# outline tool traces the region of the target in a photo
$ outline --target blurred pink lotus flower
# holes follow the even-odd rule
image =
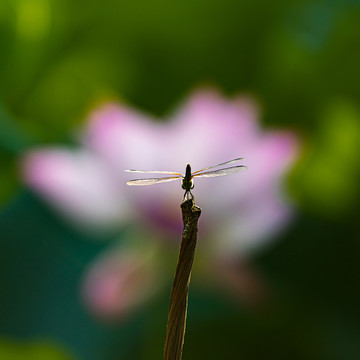
[[[201,90],[193,94],[172,116],[170,120],[161,122],[122,105],[109,104],[92,113],[86,127],[80,134],[81,149],[72,150],[63,148],[44,148],[31,151],[23,159],[23,173],[26,184],[43,196],[73,222],[82,225],[87,229],[114,229],[130,222],[136,223],[151,238],[179,240],[182,226],[180,209],[183,193],[180,182],[173,182],[147,187],[126,187],[126,181],[133,178],[132,174],[125,173],[123,169],[164,170],[184,173],[186,164],[190,163],[194,170],[243,156],[248,170],[239,174],[226,177],[196,179],[193,192],[197,203],[204,210],[200,220],[198,257],[204,273],[214,272],[214,264],[233,264],[233,260],[239,256],[243,259],[251,250],[266,243],[288,224],[293,212],[284,190],[284,177],[295,160],[298,152],[298,142],[293,133],[285,131],[264,131],[259,127],[256,103],[242,96],[231,100],[224,99],[214,90]],[[147,284],[159,283],[159,277],[149,276],[161,261],[161,257],[152,256],[143,261],[144,253],[141,248],[111,252],[99,260],[88,273],[84,288],[85,297],[91,309],[100,314],[125,314],[140,297],[146,299],[142,290],[145,278]],[[230,286],[234,288],[234,276],[229,276],[229,271],[225,270],[224,281],[231,278]],[[153,241],[154,250],[160,245]],[[206,257],[206,261],[201,261],[202,256]]]

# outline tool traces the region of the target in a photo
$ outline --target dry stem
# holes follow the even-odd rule
[[[178,261],[173,283],[170,299],[164,354],[164,360],[181,360],[184,340],[186,321],[188,294],[191,272],[197,240],[198,222],[201,213],[201,209],[194,205],[194,201],[190,199],[181,204],[183,222],[184,226]]]

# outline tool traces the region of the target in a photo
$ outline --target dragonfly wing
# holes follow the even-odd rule
[[[205,171],[203,170],[207,170],[213,168],[214,168],[225,165],[233,163],[244,160],[244,158],[238,158],[228,161],[215,165],[205,168],[195,171],[193,174],[194,175],[198,173]]]
[[[135,170],[129,169],[131,170],[125,170],[125,172],[143,173],[149,173],[168,174],[173,175],[182,176],[182,174],[175,172],[163,171],[141,170]]]
[[[182,178],[182,174],[181,176],[167,177],[159,178],[155,178],[137,179],[131,180],[126,183],[128,185],[132,186],[151,185],[166,182],[177,180]]]
[[[238,166],[230,167],[229,168],[223,169],[219,169],[217,170],[200,173],[193,175],[193,177],[211,177],[224,176],[234,174],[247,169],[247,167],[242,165]]]

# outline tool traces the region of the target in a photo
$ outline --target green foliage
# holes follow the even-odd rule
[[[1,338],[0,341],[0,358],[8,360],[70,360],[75,359],[68,354],[62,349],[52,343],[45,341],[31,341],[23,342],[6,339]]]
[[[304,156],[293,177],[298,198],[304,207],[319,212],[337,216],[346,214],[347,210],[354,209],[360,194],[358,183],[360,172],[360,165],[358,157],[360,138],[360,114],[355,107],[346,102],[340,101],[335,101],[326,108],[321,120],[318,130],[306,148]]]
[[[24,150],[33,143],[29,135],[17,122],[12,119],[8,113],[0,106],[0,162],[1,166],[0,175],[0,205],[4,203],[13,196],[18,186],[18,172],[16,155],[20,154]]]

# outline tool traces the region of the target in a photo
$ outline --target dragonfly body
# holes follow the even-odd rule
[[[142,170],[124,170],[127,172],[147,173],[166,174],[173,175],[157,178],[152,178],[136,179],[128,181],[126,185],[151,185],[175,180],[182,179],[182,188],[185,190],[184,199],[195,198],[191,192],[194,187],[194,177],[211,177],[224,176],[237,173],[243,170],[247,169],[247,167],[243,165],[233,166],[210,171],[205,171],[207,170],[222,166],[243,160],[243,158],[237,158],[235,159],[199,170],[192,173],[190,164],[187,164],[186,168],[185,175],[176,172],[164,171]]]
[[[187,164],[186,168],[185,175],[182,180],[182,188],[186,191],[184,197],[185,199],[186,194],[189,193],[190,193],[193,198],[193,196],[190,190],[194,188],[194,182],[192,178],[191,172],[191,168],[190,164]]]

